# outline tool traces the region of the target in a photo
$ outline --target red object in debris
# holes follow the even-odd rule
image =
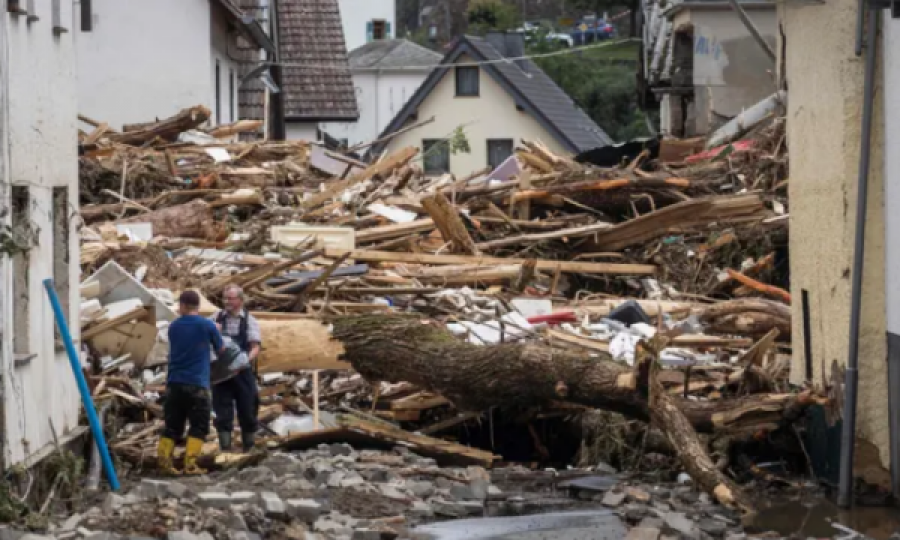
[[[545,315],[539,315],[527,318],[527,321],[532,324],[538,324],[545,323],[553,325],[565,322],[577,322],[576,316],[574,311],[559,311],[561,312],[556,312]]]
[[[689,156],[684,160],[687,164],[714,158],[720,154],[725,149],[730,145],[723,145],[713,149]],[[746,152],[755,146],[756,141],[752,140],[742,140],[730,144],[734,149],[732,153]]]

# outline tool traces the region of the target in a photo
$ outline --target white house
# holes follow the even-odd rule
[[[107,123],[114,129],[121,129],[123,125],[150,121],[169,116],[186,107],[201,104],[212,110],[212,125],[234,122],[239,119],[238,94],[243,66],[236,61],[239,50],[245,50],[247,44],[255,44],[258,49],[274,53],[275,47],[261,24],[229,0],[80,0],[77,25],[72,32],[77,33],[78,109],[82,115]]]
[[[55,341],[54,316],[41,281],[53,277],[64,308],[70,320],[78,321],[79,284],[77,125],[77,88],[75,58],[73,3],[65,0],[38,0],[0,3],[0,119],[0,337],[0,377],[2,381],[2,467],[7,467],[49,454],[55,448],[54,436],[63,443],[79,432],[80,396],[64,349]],[[10,248],[12,243],[24,248],[24,253]],[[72,329],[77,340],[79,324]]]
[[[359,120],[354,123],[329,123],[322,126],[323,131],[351,146],[360,143],[374,140],[378,135],[399,112],[425,80],[434,67],[441,61],[442,55],[407,40],[375,40],[349,52],[349,63],[359,111]]]
[[[564,154],[576,153],[611,144],[611,139],[561,88],[530,60],[503,60],[524,57],[524,39],[521,33],[488,33],[486,38],[465,36],[459,39],[399,113],[382,131],[382,135],[393,134],[417,122],[434,117],[434,121],[403,133],[375,147],[374,151],[391,152],[410,145],[420,148],[426,175],[439,175],[449,172],[459,177],[504,162],[523,140],[540,140],[552,150]],[[447,140],[458,128],[462,130],[469,144],[469,152],[453,153]]]
[[[352,51],[372,41],[390,39],[395,38],[396,20],[396,0],[339,0],[340,13],[347,50]]]

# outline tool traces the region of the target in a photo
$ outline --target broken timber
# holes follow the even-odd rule
[[[524,264],[527,259],[453,255],[440,255],[362,250],[353,250],[350,254],[350,259],[366,262],[388,262],[433,265],[497,265]],[[559,270],[565,273],[621,275],[653,275],[656,270],[656,266],[643,264],[600,263],[565,261],[557,261],[541,259],[537,259],[535,264],[538,270],[553,271]],[[325,257],[334,258],[343,256],[346,251],[338,249],[325,249]]]

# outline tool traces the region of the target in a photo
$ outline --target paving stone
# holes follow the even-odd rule
[[[167,534],[167,540],[199,540],[198,536],[188,531],[169,531]]]
[[[381,484],[378,488],[382,495],[383,495],[389,499],[396,501],[405,501],[410,499],[398,490],[396,486],[393,486],[389,484]]]
[[[658,540],[660,534],[660,530],[656,528],[644,527],[636,527],[631,529],[625,539],[626,540]]]
[[[494,499],[503,498],[504,494],[502,490],[498,487],[494,485],[489,485],[487,489],[487,499]]]
[[[304,478],[295,478],[293,479],[287,480],[282,484],[282,488],[287,491],[315,491],[316,487],[313,483]]]
[[[605,506],[614,508],[619,506],[625,501],[626,495],[625,493],[609,491],[603,497],[600,503]]]
[[[232,503],[231,497],[228,493],[218,492],[203,492],[198,495],[198,503],[201,507],[208,508],[228,508]]]
[[[241,470],[237,476],[237,480],[242,483],[256,485],[270,483],[276,481],[276,475],[269,467],[258,466]]]
[[[449,488],[449,493],[452,498],[458,500],[474,500],[478,498],[469,485],[454,485]]]
[[[289,499],[286,502],[288,516],[295,519],[298,519],[307,523],[314,523],[320,517],[323,512],[323,508],[321,504],[314,500],[310,499]]]
[[[126,505],[126,498],[115,493],[108,493],[106,496],[102,505],[103,512],[107,514],[112,514],[116,510]],[[71,528],[74,529],[77,525]]]
[[[250,504],[254,503],[259,499],[256,493],[248,491],[242,491],[240,492],[235,492],[230,495],[231,504]]]
[[[321,518],[314,523],[313,528],[315,531],[331,535],[328,537],[348,535],[352,534],[353,529],[344,524],[334,520],[327,516]]]
[[[408,509],[406,513],[413,517],[425,518],[429,518],[434,515],[434,511],[431,506],[423,501],[418,501],[413,501],[412,507]]]
[[[84,540],[117,540],[120,538],[118,535],[108,532],[96,532],[91,535],[84,538]]]
[[[462,501],[458,504],[465,509],[467,515],[484,515],[484,504],[479,501]]]
[[[655,517],[646,517],[641,520],[637,527],[650,528],[662,529],[666,523],[662,519]]]
[[[331,488],[336,488],[341,487],[341,484],[346,477],[346,473],[341,471],[335,471],[330,474],[327,480],[327,486]]]
[[[346,443],[337,443],[329,445],[329,450],[332,456],[351,456],[356,454],[356,453],[352,446]]]
[[[727,524],[721,521],[714,519],[701,519],[696,523],[700,530],[712,536],[719,537],[723,536],[727,532],[729,528]]]
[[[243,530],[234,530],[229,533],[230,540],[263,540],[259,534]]]
[[[189,488],[185,485],[179,482],[173,482],[168,482],[167,492],[168,496],[175,498],[180,499],[188,497],[191,493]]]
[[[68,517],[60,526],[59,531],[75,531],[85,517],[81,514],[77,513]]]
[[[687,536],[694,536],[697,532],[697,528],[694,522],[687,518],[684,513],[668,512],[670,513],[665,513],[661,516],[667,526],[680,534]]]
[[[167,497],[170,482],[159,480],[143,478],[139,486],[140,493],[146,498],[150,499]]]
[[[360,486],[365,485],[366,481],[359,475],[355,473],[351,473],[340,482],[340,488],[348,488]]]
[[[226,519],[226,526],[233,531],[247,531],[248,527],[244,518],[242,514],[238,512],[232,512]]]
[[[284,503],[280,497],[276,493],[270,492],[261,493],[262,507],[266,514],[270,516],[283,516],[286,512],[286,508]]]
[[[406,488],[416,497],[420,499],[426,499],[435,493],[435,487],[433,483],[425,481],[407,481],[405,484]]]
[[[468,509],[460,503],[439,499],[431,501],[431,505],[433,512],[437,515],[448,517],[462,517],[468,514]]]

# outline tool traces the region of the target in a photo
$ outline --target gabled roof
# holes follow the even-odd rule
[[[423,71],[427,71],[441,62],[442,55],[436,52],[404,39],[396,39],[394,40],[374,40],[350,52],[349,57],[349,62],[351,69],[392,69],[417,67],[421,66]]]
[[[278,0],[277,4],[277,39],[279,52],[278,60],[287,64],[282,68],[282,89],[284,93],[285,117],[286,121],[356,121],[359,116],[355,92],[350,74],[341,20],[337,0]]]
[[[440,65],[451,65],[459,62],[462,56],[466,55],[478,62],[492,62],[480,65],[481,70],[498,82],[523,110],[536,119],[568,151],[576,153],[613,143],[612,139],[551,79],[535,64],[529,60],[503,61],[504,55],[485,39],[471,36],[462,36],[444,57]],[[395,132],[403,127],[451,68],[437,68],[429,76],[403,108],[385,129],[380,138]],[[385,146],[381,145],[374,149],[379,151]]]
[[[248,13],[234,3],[233,0],[217,0],[217,3],[223,8],[225,12],[232,20],[238,30],[246,39],[260,48],[269,52],[275,52],[275,46],[258,20],[253,14]]]

